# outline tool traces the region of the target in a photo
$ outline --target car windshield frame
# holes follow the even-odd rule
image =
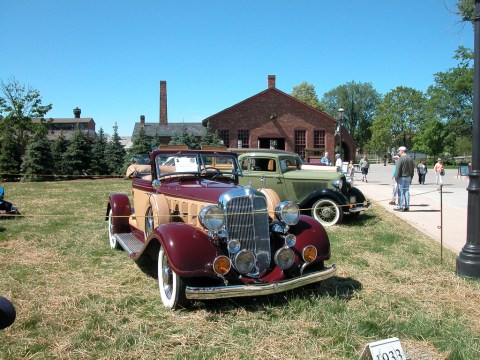
[[[190,152],[164,153],[155,154],[155,166],[158,179],[169,176],[183,175],[206,176],[217,174],[222,174],[224,177],[241,175],[237,157],[233,154],[225,154],[214,152],[205,153],[188,151]]]

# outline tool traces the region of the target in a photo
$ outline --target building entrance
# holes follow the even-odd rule
[[[270,149],[274,149],[285,150],[285,138],[259,138],[258,141],[258,148]]]

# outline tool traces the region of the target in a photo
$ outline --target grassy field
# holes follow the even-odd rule
[[[403,347],[410,359],[480,359],[480,282],[466,280],[455,275],[455,255],[446,250],[441,264],[438,244],[377,206],[354,221],[347,219],[344,224],[327,229],[332,245],[332,262],[339,268],[337,276],[322,283],[275,296],[199,302],[191,309],[177,312],[167,311],[162,307],[155,278],[149,275],[123,252],[111,250],[108,244],[105,211],[108,195],[114,192],[130,193],[131,182],[122,180],[83,180],[40,183],[4,183],[7,199],[18,205],[24,218],[0,221],[0,294],[12,300],[17,310],[17,320],[12,326],[0,332],[0,358],[5,359],[134,359],[357,359],[367,343],[391,337],[399,337]]]

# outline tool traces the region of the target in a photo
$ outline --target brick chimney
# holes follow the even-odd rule
[[[144,126],[145,124],[145,117],[144,115],[140,115],[140,122],[141,126]]]
[[[73,108],[74,117],[76,118],[80,118],[81,113],[81,109],[77,107],[74,110]]]
[[[167,81],[164,80],[160,81],[160,114],[159,121],[161,125],[165,125],[165,127],[168,123],[167,112],[167,99],[166,82]]]
[[[268,88],[275,88],[276,84],[275,85],[276,79],[275,75],[268,75]]]

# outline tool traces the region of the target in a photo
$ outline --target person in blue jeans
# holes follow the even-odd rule
[[[407,151],[406,147],[402,146],[398,149],[399,160],[397,160],[395,178],[397,182],[400,199],[398,207],[393,210],[398,211],[409,211],[410,203],[410,197],[409,188],[414,174],[414,170],[415,166],[412,158],[407,155]]]

